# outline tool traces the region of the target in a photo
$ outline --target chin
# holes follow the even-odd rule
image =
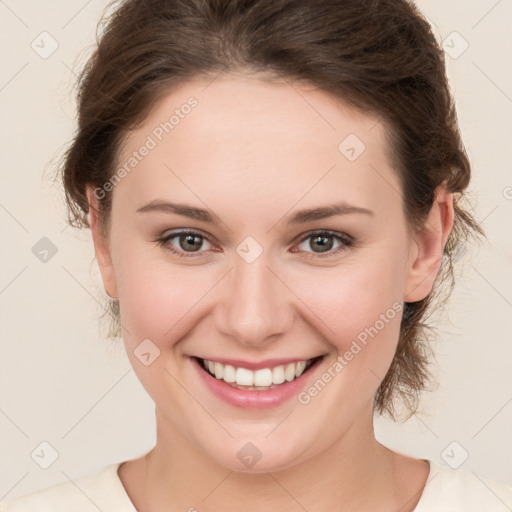
[[[229,443],[224,443],[216,445],[212,450],[208,450],[208,446],[203,448],[217,464],[229,470],[241,473],[255,474],[281,471],[293,466],[300,462],[300,459],[303,452],[304,446],[286,446],[282,440],[277,437],[273,441],[263,438],[260,440],[245,440],[234,439]]]

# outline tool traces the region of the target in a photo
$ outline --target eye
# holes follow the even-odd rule
[[[205,236],[195,231],[188,230],[186,231],[175,232],[167,236],[157,240],[159,244],[178,256],[182,257],[201,256],[204,251],[200,249],[204,242],[210,243]],[[170,242],[176,238],[175,245]]]
[[[308,247],[297,250],[291,252],[309,252],[308,248],[313,249],[312,255],[307,258],[319,258],[331,256],[356,245],[355,239],[348,235],[343,233],[338,233],[324,230],[310,233],[303,237],[298,247],[307,243]],[[201,247],[205,243],[212,245],[206,236],[193,230],[184,230],[182,231],[174,232],[165,237],[157,239],[158,244],[180,257],[199,257],[203,256],[207,249]]]
[[[308,252],[307,247],[313,249],[313,256],[308,256],[313,258],[331,256],[345,250],[350,247],[355,246],[355,240],[351,237],[343,233],[336,233],[323,230],[310,233],[302,239],[298,247],[305,244],[306,248],[302,248],[303,251]],[[333,248],[337,242],[339,245],[333,249]],[[314,250],[318,248],[318,252]]]

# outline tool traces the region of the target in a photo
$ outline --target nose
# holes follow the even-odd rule
[[[222,298],[218,303],[216,309],[216,326],[219,332],[226,336],[233,338],[240,344],[253,347],[260,346],[265,346],[277,339],[289,330],[293,322],[293,294],[286,285],[286,281],[270,264],[264,252],[255,261],[248,263],[238,256],[234,259],[234,267],[224,280]]]

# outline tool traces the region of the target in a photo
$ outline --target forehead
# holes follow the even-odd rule
[[[340,100],[319,89],[286,81],[272,83],[246,75],[224,75],[214,79],[190,81],[169,93],[158,102],[145,122],[126,139],[117,166],[125,165],[142,146],[151,147],[138,161],[119,188],[129,187],[132,200],[141,201],[168,194],[177,188],[205,192],[211,195],[224,195],[230,190],[243,200],[268,198],[292,203],[307,193],[306,203],[320,193],[324,199],[339,199],[345,190],[352,200],[364,203],[371,195],[380,194],[396,200],[399,187],[398,177],[388,162],[384,125],[374,117],[363,115]]]

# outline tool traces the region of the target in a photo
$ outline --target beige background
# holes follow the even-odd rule
[[[106,4],[105,0],[44,1],[0,1],[0,29],[2,60],[0,78],[2,187],[0,197],[1,252],[0,283],[1,328],[0,409],[1,446],[0,499],[12,498],[62,480],[90,473],[110,463],[137,456],[149,450],[155,442],[154,407],[131,368],[122,347],[118,349],[102,336],[98,322],[100,283],[89,232],[66,228],[64,204],[59,187],[46,181],[42,174],[74,132],[74,106],[71,86],[94,41],[96,24]],[[471,188],[476,217],[482,222],[490,241],[479,247],[469,247],[463,259],[458,283],[448,307],[443,312],[436,341],[439,389],[424,398],[424,412],[400,426],[377,418],[376,437],[387,446],[412,455],[456,464],[469,455],[459,468],[512,485],[512,235],[512,195],[511,148],[512,105],[510,21],[512,17],[511,0],[421,1],[417,4],[429,18],[440,40],[446,40],[448,71],[458,110],[462,134],[475,170]],[[45,264],[31,250],[42,237],[48,237],[58,250]],[[36,463],[42,442],[48,442],[59,456],[46,470]],[[30,47],[39,43],[39,52],[51,50],[52,37],[59,47],[45,59]],[[470,46],[459,56],[465,41]]]

